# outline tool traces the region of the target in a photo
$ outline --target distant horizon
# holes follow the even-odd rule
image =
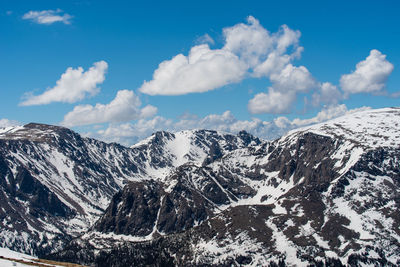
[[[0,85],[1,110],[0,127],[24,125],[32,121],[43,124],[64,126],[86,136],[109,142],[133,144],[160,130],[171,132],[195,128],[236,133],[242,129],[264,140],[295,128],[324,121],[359,110],[400,106],[400,58],[398,18],[400,3],[392,1],[376,1],[322,3],[318,1],[274,3],[259,1],[242,2],[238,1],[203,2],[199,4],[181,2],[129,3],[115,0],[112,4],[96,1],[73,2],[67,1],[17,1],[0,3],[0,32],[4,38],[0,48],[2,61]]]

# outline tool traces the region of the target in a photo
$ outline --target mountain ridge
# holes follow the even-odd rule
[[[338,134],[333,137],[327,134],[315,133],[315,129],[294,131],[276,141],[263,143],[258,146],[234,150],[206,166],[197,166],[185,175],[180,172],[179,177],[191,177],[194,186],[207,177],[213,177],[221,191],[218,196],[223,202],[212,202],[218,206],[218,211],[190,229],[180,229],[154,238],[140,240],[136,231],[116,232],[111,229],[94,229],[81,238],[71,242],[72,246],[51,257],[69,259],[67,254],[78,255],[79,262],[85,263],[87,258],[79,256],[82,251],[92,257],[90,261],[101,267],[113,263],[120,257],[126,258],[120,265],[139,264],[161,265],[160,259],[173,265],[206,265],[215,266],[248,265],[252,266],[282,264],[301,266],[316,265],[342,266],[346,264],[383,264],[392,267],[400,263],[398,215],[400,203],[398,189],[400,182],[398,135],[391,135],[386,138],[382,135],[367,133],[367,142],[359,142],[360,135],[339,135],[346,131],[346,121],[358,120],[358,127],[372,123],[368,119],[374,118],[374,123],[381,122],[387,126],[400,116],[399,109],[386,109],[343,117],[316,127],[331,134],[335,128]],[[256,191],[245,196],[238,195],[224,180],[230,182],[235,178]],[[208,169],[199,179],[194,176],[197,169]],[[177,206],[182,201],[177,198],[171,208],[186,213]],[[127,187],[125,194],[136,194]],[[378,133],[382,128],[372,128]],[[183,192],[181,188],[175,192]],[[155,256],[158,260],[152,261]]]
[[[346,264],[361,263],[395,265],[400,263],[399,199],[400,173],[400,140],[399,131],[400,108],[388,108],[358,112],[320,124],[295,130],[275,141],[263,141],[243,132],[235,136],[207,130],[182,131],[177,133],[159,132],[131,148],[105,143],[90,139],[82,139],[87,150],[76,150],[76,142],[68,143],[56,148],[75,156],[88,152],[89,157],[77,162],[99,160],[101,165],[81,165],[95,174],[100,174],[106,170],[113,179],[104,177],[106,183],[114,181],[113,192],[108,195],[109,200],[85,227],[80,228],[81,237],[71,236],[45,252],[60,250],[48,258],[86,264],[128,266],[132,264],[162,265],[162,260],[173,265],[266,265],[283,263],[302,266],[309,264]],[[16,169],[9,166],[12,153],[5,156],[3,151],[0,157],[10,171]],[[25,155],[34,148],[22,142]],[[35,177],[28,168],[28,174]]]
[[[52,244],[52,240],[63,239],[67,241],[92,225],[106,208],[112,196],[124,186],[127,181],[136,180],[161,179],[176,167],[176,155],[166,147],[151,143],[142,148],[129,148],[113,143],[109,144],[89,138],[82,137],[78,134],[64,127],[33,123],[25,125],[6,129],[0,132],[0,167],[5,202],[0,210],[0,218],[3,218],[2,231],[0,235],[0,244],[23,252],[42,255],[61,246],[62,241]],[[199,139],[202,146],[194,150],[201,153],[196,159],[197,164],[201,165],[206,159],[211,146],[216,147],[227,143],[224,138],[231,139],[236,137],[232,135],[220,135],[214,131],[200,131]],[[231,148],[220,148],[220,156]],[[26,188],[28,184],[35,187],[31,190],[18,190]],[[208,135],[212,135],[211,142],[206,142]],[[46,248],[39,248],[44,244],[51,244]],[[57,211],[51,210],[52,206],[58,206]],[[47,198],[53,199],[50,206]],[[11,222],[20,220],[20,224]],[[7,211],[13,211],[10,215]]]

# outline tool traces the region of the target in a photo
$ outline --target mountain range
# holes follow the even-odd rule
[[[161,131],[128,148],[115,143],[108,144],[91,138],[85,138],[66,128],[35,123],[0,129],[0,246],[54,260],[101,266],[308,266],[377,265],[400,266],[400,108],[395,108],[360,111],[322,123],[294,130],[274,141],[262,140],[243,131],[235,135],[207,130],[191,130],[172,133]]]

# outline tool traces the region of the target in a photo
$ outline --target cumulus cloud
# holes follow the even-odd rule
[[[207,44],[192,47],[188,56],[180,54],[169,60],[162,62],[154,73],[152,81],[145,81],[139,90],[144,93],[151,95],[179,95],[198,92],[205,92],[232,83],[238,82],[242,80],[246,72],[246,65],[234,54],[228,51],[220,49],[218,50],[211,50]]]
[[[48,104],[54,102],[62,102],[73,103],[82,100],[88,95],[92,96],[97,94],[99,91],[97,85],[102,83],[105,79],[105,74],[108,68],[108,64],[104,61],[94,62],[94,65],[85,72],[82,67],[74,68],[70,67],[62,74],[60,79],[56,82],[56,86],[48,89],[43,93],[39,95],[33,95],[31,92],[24,95],[25,100],[19,104],[25,106]]]
[[[302,66],[297,67],[291,64],[291,61],[299,57],[303,49],[298,45],[301,32],[292,30],[284,24],[276,34],[270,34],[256,21],[249,25],[240,24],[229,31],[238,35],[231,38],[233,40],[227,39],[227,46],[234,51],[243,54],[245,59],[250,58],[249,63],[253,68],[252,76],[259,77],[268,77],[272,84],[267,91],[269,92],[256,94],[248,103],[248,111],[253,114],[269,113],[276,114],[287,113],[291,110],[299,92],[307,92],[318,87],[318,84],[306,67]],[[242,32],[246,32],[246,28],[253,28],[251,31],[247,29],[247,36]]]
[[[140,119],[134,123],[130,123],[111,124],[104,130],[100,130],[93,132],[89,132],[83,135],[105,141],[106,142],[114,142],[122,144],[128,146],[130,146],[145,138],[149,136],[156,131],[172,129],[171,125],[173,124],[173,121],[160,116],[157,116],[149,120],[144,119]]]
[[[198,38],[197,37],[196,43],[199,44],[211,44],[211,45],[215,44],[215,42],[213,38],[208,34],[205,34],[203,35]]]
[[[306,92],[318,85],[307,69],[303,66],[298,67],[288,64],[282,69],[280,73],[275,73],[271,74],[270,79],[273,84],[268,90],[268,93],[260,93],[255,95],[248,103],[248,109],[250,113],[255,114],[267,113],[276,114],[288,113],[292,108],[295,101],[297,92]]]
[[[224,29],[223,32],[225,43],[221,49],[210,49],[207,43],[213,43],[212,38],[208,35],[204,35],[199,39],[203,44],[192,47],[188,56],[182,54],[178,54],[170,60],[163,61],[153,73],[153,79],[149,81],[145,81],[139,90],[144,93],[152,95],[177,95],[210,91],[228,84],[239,82],[249,75],[253,75],[258,77],[270,75],[274,70],[279,73],[288,65],[289,61],[299,56],[302,50],[298,45],[298,40],[300,36],[300,32],[292,30],[284,24],[277,33],[271,34],[253,17],[249,16],[246,23],[241,23]]]
[[[279,72],[283,70],[289,63],[292,59],[292,57],[291,56],[286,54],[282,55],[276,52],[271,52],[268,56],[265,61],[256,66],[254,69],[253,75],[257,77],[265,76],[268,77],[272,74],[279,74]]]
[[[373,48],[367,58],[356,65],[356,69],[352,73],[343,75],[341,76],[340,83],[341,87],[345,93],[349,94],[362,93],[375,93],[381,91],[385,86],[388,77],[394,69],[393,64],[386,60],[386,55],[384,55],[379,51]]]
[[[271,33],[262,26],[256,18],[249,16],[246,23],[241,23],[223,29],[225,44],[221,49],[210,49],[207,44],[198,45],[191,48],[188,56],[180,54],[167,61],[162,62],[154,72],[152,80],[144,82],[139,90],[144,93],[152,95],[178,95],[190,93],[210,91],[228,84],[242,81],[246,77],[266,77],[270,79],[272,85],[267,92],[258,94],[248,102],[248,109],[252,114],[269,113],[277,114],[290,112],[298,93],[308,92],[313,89],[318,88],[318,84],[306,67],[302,66],[295,66],[290,63],[295,59],[299,58],[303,49],[299,44],[300,32],[291,29],[284,24],[276,33]],[[207,42],[209,36],[205,35],[202,39]],[[321,98],[326,96],[321,94]]]
[[[32,21],[39,24],[45,24],[49,25],[54,23],[57,22],[61,22],[65,24],[70,24],[72,16],[68,14],[63,12],[60,8],[56,10],[52,10],[34,11],[30,11],[23,15],[23,19]]]
[[[316,82],[308,70],[308,69],[303,66],[298,67],[291,65],[293,64],[289,64],[278,74],[273,74],[269,77],[273,83],[273,87],[278,90],[284,92],[294,91],[295,92],[306,92],[312,88],[316,87],[317,83]]]
[[[263,93],[256,94],[255,97],[250,100],[248,104],[248,110],[253,114],[269,113],[276,114],[288,113],[291,109],[292,105],[296,98],[296,95],[294,91],[282,92],[276,90],[271,86],[267,94]]]
[[[239,55],[241,59],[251,66],[254,66],[260,63],[259,62],[261,57],[267,55],[272,47],[273,43],[273,39],[267,30],[261,26],[258,20],[251,16],[247,17],[247,24],[241,23],[236,25],[232,27],[225,28],[223,32],[226,42],[223,48],[224,50],[231,51],[236,54]]]
[[[318,106],[322,104],[331,105],[337,105],[343,98],[343,96],[339,89],[334,85],[328,82],[326,82],[321,84],[318,91],[312,95],[312,102],[314,106]]]
[[[4,118],[0,119],[0,128],[4,128],[8,127],[17,126],[21,125],[21,123],[17,121],[13,120],[5,119],[7,118]]]
[[[248,64],[250,68],[255,68],[258,75],[261,75],[263,67],[258,67],[267,61],[269,55],[273,54],[276,56],[287,56],[288,48],[293,47],[295,52],[292,56],[298,55],[298,53],[303,49],[297,45],[301,34],[299,31],[295,31],[291,29],[286,25],[282,25],[278,32],[272,34],[261,25],[258,20],[251,16],[247,17],[247,24],[241,23],[231,27],[225,28],[223,31],[226,42],[223,49],[231,51],[239,56],[244,61]]]
[[[358,63],[354,72],[341,76],[340,87],[344,93],[336,86],[327,82],[322,83],[316,80],[305,66],[294,66],[293,60],[300,58],[303,48],[299,44],[301,33],[291,29],[286,25],[282,25],[277,32],[272,33],[263,27],[258,20],[249,15],[246,22],[237,24],[223,29],[224,44],[221,49],[211,49],[207,44],[203,44],[192,47],[188,55],[179,54],[171,59],[162,62],[153,74],[153,80],[145,81],[138,91],[152,95],[179,95],[213,90],[228,84],[239,82],[246,78],[268,78],[271,84],[266,92],[256,94],[248,103],[248,109],[250,113],[255,114],[269,113],[274,114],[286,113],[291,111],[299,94],[309,94],[304,98],[307,105],[310,95],[313,106],[336,106],[350,94],[362,92],[379,92],[384,88],[388,75],[393,71],[393,65],[377,50],[372,50],[369,56],[363,61]],[[212,38],[206,34],[197,40],[201,43],[214,43]]]
[[[96,104],[95,106],[89,105],[78,105],[70,112],[65,115],[62,123],[61,124],[69,127],[74,126],[95,124],[109,122],[119,122],[139,119],[154,116],[157,112],[157,108],[153,106],[148,105],[141,109],[141,100],[135,95],[133,91],[125,90],[119,90],[116,96],[109,104]]]

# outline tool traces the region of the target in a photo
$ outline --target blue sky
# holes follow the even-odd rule
[[[67,126],[86,135],[109,141],[116,141],[129,145],[157,130],[179,130],[193,128],[209,128],[232,132],[245,129],[264,138],[273,138],[289,129],[321,121],[365,107],[378,108],[399,105],[400,78],[400,28],[398,16],[400,9],[398,1],[121,1],[6,1],[0,1],[0,102],[0,126],[37,122]]]

